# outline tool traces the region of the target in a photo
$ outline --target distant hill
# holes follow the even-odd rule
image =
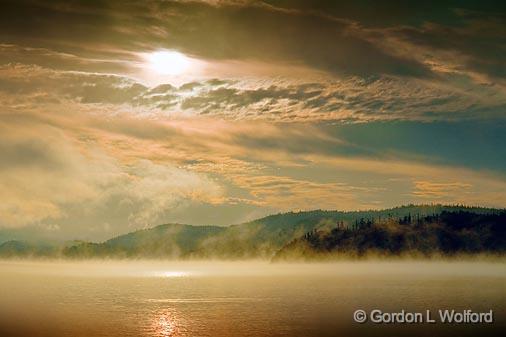
[[[73,241],[64,243],[48,242],[32,242],[26,241],[10,240],[0,244],[0,257],[52,257],[61,256],[63,249],[68,246],[73,246],[80,243],[77,241]]]
[[[292,212],[273,215],[245,223],[226,227],[214,226],[195,226],[179,224],[167,224],[122,235],[100,243],[78,242],[67,244],[44,251],[40,245],[10,241],[0,245],[0,257],[25,256],[49,256],[71,258],[162,258],[173,259],[206,258],[233,259],[256,258],[278,259],[301,258],[295,252],[303,252],[302,256],[308,257],[347,250],[354,254],[359,255],[366,251],[381,251],[387,254],[397,254],[411,247],[407,244],[418,237],[428,237],[418,249],[425,253],[440,251],[447,254],[460,250],[460,246],[444,245],[435,244],[447,237],[452,241],[456,234],[459,238],[468,232],[470,242],[478,242],[476,249],[466,249],[471,253],[481,251],[499,251],[504,248],[505,210],[459,206],[425,205],[420,206],[410,205],[384,210],[358,211],[350,212],[316,210],[303,212]],[[448,225],[444,225],[449,214],[467,214]],[[395,248],[399,240],[402,244],[400,249]],[[492,236],[485,240],[486,235]]]
[[[68,247],[63,250],[63,255],[67,257],[89,258],[94,257],[105,257],[128,258],[138,257],[149,258],[179,258],[188,256],[201,248],[209,240],[218,236],[227,229],[223,227],[213,226],[196,226],[177,224],[165,224],[149,229],[141,230],[119,236],[101,243],[82,243],[76,246]]]

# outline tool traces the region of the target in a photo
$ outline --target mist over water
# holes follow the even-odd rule
[[[455,335],[498,334],[505,327],[506,269],[503,262],[442,262],[384,261],[324,263],[318,264],[282,264],[261,262],[223,262],[211,261],[189,262],[156,262],[150,261],[120,262],[104,261],[60,262],[2,261],[0,265],[0,335],[5,336],[292,336],[325,336],[380,335],[394,332],[415,335],[434,333]],[[388,325],[358,324],[353,322],[352,315],[355,310],[372,308],[396,311],[404,310],[450,309],[494,310],[495,323],[482,325]]]

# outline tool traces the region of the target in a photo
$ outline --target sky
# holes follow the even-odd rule
[[[118,234],[165,223],[229,225],[280,212],[319,209],[353,210],[386,208],[406,204],[446,203],[506,208],[506,9],[504,3],[488,1],[445,1],[397,4],[386,1],[161,1],[78,1],[6,0],[0,7],[0,239],[37,238],[103,240]]]

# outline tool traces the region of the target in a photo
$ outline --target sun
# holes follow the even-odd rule
[[[155,72],[162,75],[177,75],[181,74],[185,72],[189,69],[191,63],[189,58],[183,54],[179,52],[175,51],[157,51],[151,53],[147,55],[147,60],[149,64],[149,68]]]

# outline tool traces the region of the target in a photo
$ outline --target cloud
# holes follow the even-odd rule
[[[7,2],[0,17],[3,44],[1,48],[0,63],[19,62],[64,70],[115,72],[128,72],[138,59],[138,53],[161,48],[177,49],[199,59],[211,61],[260,61],[270,63],[300,65],[337,75],[356,75],[362,77],[387,75],[434,79],[449,70],[462,72],[467,70],[493,78],[504,78],[503,68],[504,40],[500,34],[505,28],[504,18],[497,9],[485,4],[444,2],[430,5],[368,4],[343,4],[332,2],[279,2],[273,3],[242,1],[150,1],[126,1],[105,4],[100,2],[81,3],[29,1]],[[38,19],[30,27],[18,17]]]
[[[441,182],[419,181],[414,181],[415,188],[414,195],[419,197],[432,199],[431,200],[443,198],[447,199],[450,197],[455,197],[455,194],[465,193],[469,188],[473,186],[467,183],[455,182]]]
[[[324,208],[345,210],[388,207],[408,202],[424,202],[437,201],[471,203],[493,206],[506,205],[506,201],[501,193],[506,187],[505,177],[498,172],[491,172],[435,162],[429,157],[403,151],[393,153],[382,147],[376,148],[357,144],[344,133],[311,123],[274,123],[246,120],[232,121],[207,117],[167,119],[105,113],[104,109],[85,111],[79,104],[66,102],[34,109],[3,110],[0,114],[0,195],[5,201],[0,208],[0,227],[49,226],[64,237],[102,238],[149,225],[174,221],[200,221],[222,224],[243,220],[245,212],[262,215],[282,210]],[[444,185],[455,182],[455,175],[459,181],[470,186],[458,190],[457,185]],[[200,217],[191,216],[198,210]]]
[[[129,216],[129,220],[135,224],[145,225],[164,221],[162,215],[169,210],[177,208],[187,206],[193,202],[216,204],[222,202],[223,192],[220,186],[204,175],[195,173],[166,164],[156,164],[148,160],[140,160],[133,165],[127,167],[126,171],[130,177],[128,183],[124,186],[119,187],[119,191],[115,192],[119,194],[121,204],[128,204],[132,212]]]
[[[52,221],[59,221],[76,216],[75,209],[79,209],[79,214],[87,215],[90,223],[94,213],[100,213],[105,207],[114,207],[119,220],[125,222],[123,226],[130,224],[138,226],[156,222],[163,213],[172,208],[184,207],[186,203],[197,202],[214,203],[223,195],[220,187],[205,175],[188,171],[167,163],[157,163],[144,159],[138,159],[131,162],[122,161],[119,157],[106,153],[104,149],[78,132],[74,133],[70,130],[62,128],[61,124],[57,127],[29,118],[22,121],[16,121],[5,115],[0,115],[0,151],[1,155],[0,168],[0,196],[4,201],[0,208],[0,226],[15,227]]]
[[[120,109],[142,114],[180,116],[207,115],[230,119],[262,119],[276,121],[336,120],[350,122],[366,122],[380,120],[417,120],[422,121],[502,118],[506,107],[506,85],[503,72],[505,42],[500,33],[504,30],[504,18],[486,4],[391,5],[370,3],[367,11],[359,4],[286,2],[212,1],[153,1],[142,2],[126,1],[120,4],[24,1],[6,4],[2,13],[0,54],[2,102],[6,105],[25,106],[31,97],[34,105],[74,99],[84,104],[128,105]],[[144,76],[142,54],[162,48],[176,49],[206,65],[207,71],[179,85],[165,83],[154,88],[135,78]],[[35,30],[16,17],[37,17]],[[237,75],[228,77],[224,73]]]
[[[424,52],[417,55],[430,55],[427,61],[432,62],[434,69],[438,68],[444,71],[462,73],[472,76],[482,74],[492,80],[506,79],[505,63],[502,55],[506,50],[506,42],[499,32],[505,29],[506,25],[503,20],[491,18],[482,18],[474,19],[467,19],[469,24],[462,27],[450,27],[434,23],[427,23],[420,27],[399,27],[388,30],[387,34],[398,39],[404,43],[404,47],[412,51],[416,49]]]
[[[0,65],[5,65],[13,63],[18,63],[59,70],[73,71],[84,70],[91,72],[111,73],[116,72],[124,73],[130,71],[131,65],[127,60],[119,58],[108,59],[106,58],[96,58],[76,55],[71,53],[61,52],[42,47],[21,46],[16,44],[0,43]]]
[[[42,96],[48,99],[50,103],[55,102],[61,102],[66,99],[85,104],[101,103],[102,104],[117,104],[132,103],[136,96],[146,91],[146,87],[135,81],[123,76],[104,74],[75,72],[71,71],[62,72],[48,69],[36,66],[27,66],[19,64],[2,66],[0,70],[3,76],[0,82],[0,92],[13,96],[12,99],[19,98],[25,100],[30,97],[38,99]]]
[[[95,2],[91,4],[71,4],[60,2],[50,4],[27,2],[4,5],[1,29],[7,33],[7,43],[29,39],[36,43],[40,41],[67,54],[80,54],[88,58],[99,59],[100,54],[117,59],[118,50],[137,52],[143,47],[155,46],[177,49],[199,58],[214,60],[236,60],[253,59],[271,62],[301,63],[314,68],[334,73],[366,75],[371,73],[423,77],[430,75],[430,70],[417,61],[390,53],[369,42],[358,34],[353,24],[345,20],[337,20],[309,12],[280,10],[274,7],[244,2],[221,2],[217,5],[202,2],[168,1],[124,2],[107,6]],[[31,29],[12,17],[37,17],[37,29]],[[63,31],[57,27],[67,27]],[[376,62],[369,62],[371,58]]]
[[[241,202],[250,203],[258,206],[271,207],[282,211],[322,209],[355,209],[359,203],[364,208],[370,208],[375,206],[359,200],[358,194],[367,194],[374,191],[376,188],[358,187],[343,183],[336,182],[326,183],[321,183],[310,180],[297,179],[285,176],[265,175],[235,175],[232,179],[234,183],[239,187],[250,191],[251,198],[246,198],[240,199]]]
[[[365,122],[381,120],[417,120],[421,121],[500,118],[506,106],[506,96],[500,95],[501,91],[494,87],[482,87],[479,91],[466,88],[456,88],[450,85],[438,85],[420,80],[407,80],[390,77],[371,78],[367,80],[357,77],[351,77],[314,82],[279,80],[262,81],[215,79],[190,82],[177,87],[169,84],[148,87],[129,77],[114,75],[51,70],[34,66],[8,65],[0,68],[0,99],[5,107],[21,107],[71,103],[85,109],[101,107],[102,111],[111,113],[128,112],[133,115],[168,116],[214,116],[234,120],[240,119],[286,121],[307,121],[338,120],[352,122]]]
[[[2,150],[0,187],[3,201],[0,216],[2,226],[14,226],[37,222],[46,218],[60,218],[64,216],[64,212],[60,206],[66,203],[78,203],[92,200],[101,194],[101,187],[106,186],[111,179],[118,178],[118,173],[110,162],[97,159],[86,159],[65,136],[61,130],[48,126],[41,126],[37,128],[12,130],[12,125],[8,120],[2,119]]]

